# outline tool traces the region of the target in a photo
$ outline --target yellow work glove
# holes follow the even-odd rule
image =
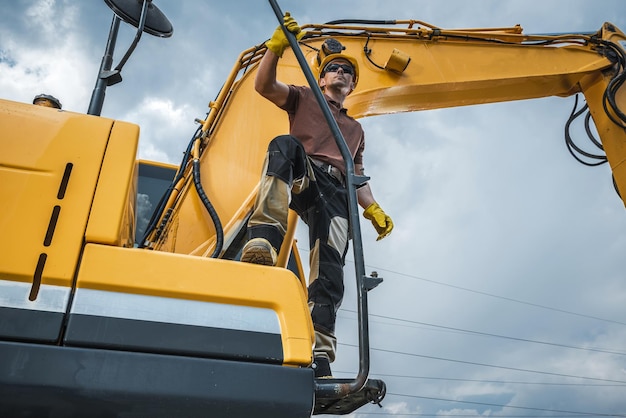
[[[282,26],[279,25],[274,32],[270,40],[266,42],[265,46],[279,57],[282,57],[284,50],[289,46],[289,42],[282,29]],[[304,35],[295,19],[291,16],[289,12],[286,12],[283,21],[286,29],[295,35],[297,40],[301,39]]]
[[[378,204],[374,202],[367,207],[364,212],[363,215],[366,219],[370,220],[378,233],[377,241],[385,237],[390,234],[393,228],[393,223],[390,217],[382,210]]]

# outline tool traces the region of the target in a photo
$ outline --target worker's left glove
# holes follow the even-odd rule
[[[270,40],[266,42],[265,46],[279,57],[282,57],[284,50],[289,46],[289,42],[283,30],[281,25],[279,25],[274,32]],[[289,12],[286,12],[283,19],[284,25],[287,29],[289,31],[295,35],[297,40],[300,40],[304,35],[295,19],[291,16]]]
[[[374,202],[367,207],[364,212],[363,215],[366,219],[370,220],[378,233],[377,241],[380,240],[390,234],[393,228],[393,223],[390,217],[382,210],[378,204]]]

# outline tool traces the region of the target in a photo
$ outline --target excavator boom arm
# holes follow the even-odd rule
[[[625,147],[626,137],[620,115],[607,104],[606,92],[610,90],[609,85],[624,74],[620,56],[626,38],[620,30],[607,22],[596,34],[524,35],[520,27],[484,29],[446,30],[418,21],[379,22],[341,21],[322,25],[305,25],[306,36],[300,41],[300,47],[315,74],[318,70],[318,54],[324,41],[332,37],[344,46],[343,53],[355,57],[359,66],[359,83],[344,103],[354,118],[393,113],[555,96],[569,96],[582,92],[587,100],[619,190],[626,190]],[[224,244],[227,248],[244,224],[253,202],[267,144],[273,137],[288,131],[288,121],[285,113],[257,94],[252,86],[258,62],[265,51],[263,44],[242,52],[218,98],[209,105],[211,109],[201,128],[200,162],[202,167],[202,183],[224,226]],[[175,225],[176,233],[163,233],[155,247],[170,251],[201,255],[210,255],[215,247],[215,230],[192,190],[190,178],[175,204],[174,214],[169,225]],[[287,50],[278,65],[277,74],[280,80],[288,84],[305,85],[306,80],[292,51]],[[624,94],[614,87],[613,101],[616,109],[626,108]],[[240,168],[226,177],[221,174],[231,170],[234,163]],[[232,191],[227,194],[221,193],[225,189]]]

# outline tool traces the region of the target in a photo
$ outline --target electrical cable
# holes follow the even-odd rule
[[[486,292],[471,289],[451,284],[423,278],[379,267],[367,265],[368,267],[379,272],[384,271],[409,278],[427,282],[438,285],[452,288],[464,291],[491,297],[516,303],[553,311],[575,316],[587,318],[609,323],[612,323],[626,326],[626,322],[623,322],[575,312],[520,300],[508,297],[497,295]]]
[[[520,300],[508,297],[471,289],[447,283],[437,281],[416,276],[388,269],[383,267],[379,267],[370,265],[365,265],[370,269],[378,271],[382,271],[412,279],[423,281],[433,284],[452,288],[468,292],[516,303],[561,313],[569,315],[581,317],[594,320],[626,326],[626,322],[619,321],[571,311],[552,307],[530,302]],[[298,246],[298,250],[305,253],[309,252],[309,249]],[[346,261],[350,261],[348,258]]]
[[[372,373],[371,376],[384,377],[389,377],[413,379],[434,380],[466,382],[483,383],[489,383],[513,385],[554,386],[570,386],[593,387],[624,387],[626,384],[608,383],[597,384],[583,383],[571,383],[549,382],[537,382],[515,381],[496,380],[476,379],[441,377],[419,376],[400,375],[380,373]],[[339,373],[352,374],[355,372],[341,371],[336,371],[333,373]]]
[[[367,35],[367,39],[363,49],[365,54],[365,56],[370,63],[376,67],[382,70],[386,70],[385,69],[384,67],[377,64],[372,60],[370,56],[372,51],[368,46],[370,39],[371,34],[369,32]]]
[[[520,338],[470,330],[445,326],[398,318],[374,314],[370,313],[368,316],[415,324],[431,327],[477,335],[511,340],[558,347],[592,352],[596,352],[608,354],[626,356],[624,352],[613,351],[602,349],[580,347],[557,343]],[[340,311],[356,313],[356,311],[341,308]]]
[[[397,396],[431,400],[448,402],[470,404],[475,405],[492,406],[502,408],[506,408],[537,411],[544,412],[551,412],[571,414],[576,414],[579,416],[591,416],[614,417],[626,417],[624,414],[618,414],[594,412],[573,411],[565,410],[549,409],[532,407],[509,405],[497,404],[482,402],[470,401],[466,401],[451,399],[432,397],[430,397],[404,394],[392,393],[388,392],[387,394]]]
[[[405,355],[406,356],[423,358],[433,360],[449,362],[468,365],[500,369],[521,372],[552,376],[560,377],[582,379],[603,382],[626,384],[626,381],[607,379],[558,373],[512,367],[508,366],[503,366],[488,364],[448,358],[410,353],[394,350],[390,350],[378,348],[371,348],[372,351],[384,352],[385,353]],[[346,343],[337,343],[340,345],[349,347],[358,348],[358,345]]]
[[[452,417],[475,418],[479,418],[481,415],[473,414],[458,414],[454,413],[450,414],[436,414],[414,413],[399,413],[395,412],[392,416],[404,416],[427,417]],[[561,415],[551,415],[547,416],[533,415],[506,415],[498,414],[497,417],[500,418],[579,418],[582,416],[579,414]],[[380,415],[389,416],[389,412],[369,412],[359,411],[359,415]]]

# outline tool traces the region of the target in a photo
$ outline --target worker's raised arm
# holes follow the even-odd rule
[[[276,79],[276,69],[279,58],[280,57],[271,50],[269,48],[261,60],[259,66],[255,79],[255,90],[264,97],[271,101],[278,106],[284,105],[287,99],[289,92],[289,88],[286,84],[281,82]]]
[[[289,92],[289,87],[276,79],[276,68],[278,63],[278,59],[282,57],[284,50],[289,46],[289,42],[283,30],[282,26],[279,25],[274,32],[270,40],[266,42],[267,51],[261,60],[255,80],[255,90],[278,106],[284,105],[287,99]],[[284,26],[299,39],[304,35],[294,18],[287,12],[284,17]]]

